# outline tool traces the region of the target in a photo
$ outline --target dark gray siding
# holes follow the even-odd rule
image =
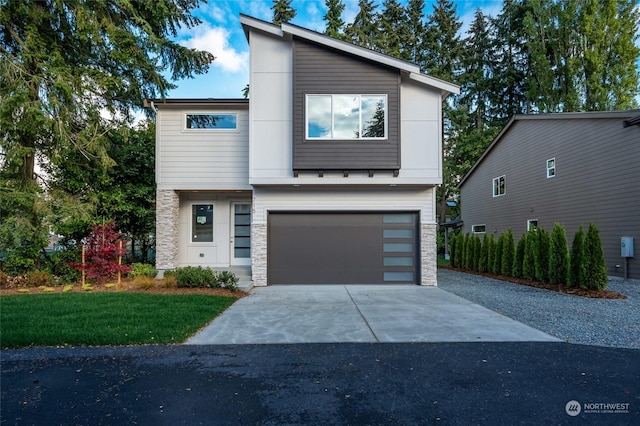
[[[400,168],[400,96],[400,76],[398,71],[361,59],[357,59],[295,38],[293,45],[293,94],[293,168],[297,170],[348,170],[361,169],[388,170]],[[351,140],[309,141],[305,140],[305,94],[387,94],[388,141],[355,141]]]
[[[528,219],[537,219],[540,226],[550,231],[555,221],[564,224],[570,245],[580,224],[587,228],[591,220],[600,229],[609,275],[623,275],[623,260],[620,256],[620,237],[633,236],[635,240],[635,257],[629,261],[629,276],[640,280],[640,126],[623,127],[623,118],[611,118],[547,119],[517,119],[464,183],[461,189],[462,218],[464,222],[463,232],[471,232],[472,225],[485,224],[487,233],[499,234],[511,228],[517,240],[525,232]],[[506,174],[506,195],[493,198],[492,193],[492,179]],[[556,176],[548,179],[546,175],[546,160],[556,157]]]

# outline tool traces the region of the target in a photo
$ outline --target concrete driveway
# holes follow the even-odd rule
[[[424,287],[411,285],[288,285],[253,288],[250,296],[239,300],[186,343],[191,345],[230,344],[318,343],[374,342],[499,342],[522,341],[561,341],[556,338],[436,287]]]

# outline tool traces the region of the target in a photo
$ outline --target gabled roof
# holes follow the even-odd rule
[[[629,110],[625,111],[584,112],[559,113],[537,114],[520,114],[513,116],[492,142],[482,155],[462,179],[458,185],[458,188],[461,188],[465,182],[499,142],[501,141],[502,137],[506,134],[516,121],[535,120],[584,120],[607,119],[629,119],[623,121],[623,126],[628,127],[634,124],[640,124],[640,110]]]
[[[279,37],[294,36],[347,54],[394,68],[406,74],[411,80],[439,89],[443,98],[451,94],[457,94],[460,90],[459,86],[431,76],[421,73],[418,65],[409,62],[343,41],[288,23],[283,23],[279,26],[272,23],[241,14],[240,20],[249,44],[249,29],[255,29]]]

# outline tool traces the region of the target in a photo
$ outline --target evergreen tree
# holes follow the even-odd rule
[[[481,247],[480,258],[478,266],[478,272],[482,273],[487,272],[488,257],[489,243],[489,239],[486,234],[485,234],[483,238]]]
[[[537,246],[538,242],[538,235],[537,231],[532,231],[527,234],[525,240],[525,244],[523,262],[523,278],[532,281],[536,280],[535,260],[538,252]]]
[[[433,7],[433,13],[428,17],[426,39],[426,57],[425,70],[427,74],[452,82],[457,82],[459,73],[460,74],[463,50],[463,44],[458,34],[463,23],[457,18],[457,10],[455,4],[450,0],[437,0]]]
[[[465,244],[465,236],[462,234],[458,234],[457,238],[458,240],[456,246],[457,253],[456,256],[456,267],[461,268],[465,267],[464,266],[464,262]]]
[[[540,227],[536,230],[537,236],[535,259],[535,272],[536,280],[547,283],[549,280],[549,255],[551,242],[549,233],[544,228]]]
[[[404,47],[406,42],[409,38],[408,18],[404,8],[397,0],[383,0],[383,10],[377,16],[377,23],[379,30],[379,36],[376,43],[376,49],[384,53],[401,59],[410,60],[410,52],[405,51]]]
[[[514,261],[515,253],[515,246],[513,234],[510,228],[505,235],[503,242],[503,248],[502,253],[500,274],[506,276],[511,276]]]
[[[359,46],[371,49],[375,49],[377,46],[377,41],[379,37],[379,32],[376,23],[376,16],[375,12],[377,7],[373,0],[358,0],[359,11],[352,23],[347,25],[345,29],[345,35],[346,39]]]
[[[607,285],[607,268],[598,229],[591,221],[585,239],[585,256],[587,260],[585,271],[585,279],[586,287],[595,290],[604,290]]]
[[[0,200],[0,236],[12,236],[7,239],[0,237],[0,250],[9,249],[12,256],[20,253],[25,269],[37,267],[43,248],[48,244],[49,212],[55,208],[63,208],[72,215],[79,214],[84,208],[74,209],[78,194],[68,193],[53,198],[44,193],[46,176],[36,174],[36,159],[53,166],[64,163],[68,153],[74,152],[101,169],[107,169],[115,164],[108,154],[109,133],[132,119],[131,109],[141,108],[144,98],[165,97],[175,85],[170,82],[206,72],[214,58],[211,54],[186,47],[174,41],[179,27],[192,28],[201,22],[189,12],[201,3],[197,0],[166,0],[163,7],[151,7],[145,2],[110,2],[5,0],[0,8],[0,151],[4,154],[0,166],[0,185],[3,194]],[[112,116],[108,121],[103,117],[104,113]]]
[[[470,269],[470,265],[472,262],[473,245],[471,236],[468,232],[466,235],[465,233],[464,249],[463,264],[463,268],[468,269]]]
[[[457,235],[451,235],[449,239],[449,256],[450,264],[452,267],[456,267],[456,247],[458,240]]]
[[[425,51],[426,28],[424,18],[425,0],[409,0],[405,10],[407,21],[407,35],[405,39],[401,40],[403,53],[404,51],[406,59],[420,66],[421,69],[424,69],[426,60]]]
[[[345,24],[342,18],[342,14],[344,10],[345,6],[342,0],[325,0],[325,5],[328,9],[324,17],[326,24],[325,34],[331,37],[339,39],[344,39],[345,37],[342,31]]]
[[[487,251],[487,272],[491,273],[495,273],[493,271],[494,260],[495,254],[495,246],[496,244],[495,239],[493,234],[491,234],[488,240]]]
[[[549,282],[552,284],[565,284],[568,282],[569,270],[569,256],[568,245],[565,231],[563,226],[559,223],[555,223],[551,234],[550,245],[550,249],[548,253],[549,259]]]
[[[473,269],[474,271],[478,271],[480,266],[481,260],[481,251],[482,243],[479,237],[478,235],[474,236],[474,262]]]
[[[495,245],[495,249],[493,262],[492,273],[497,275],[501,274],[502,259],[505,242],[504,244],[505,238],[505,234],[501,234],[497,241]]]
[[[582,225],[580,225],[578,231],[575,233],[570,254],[570,266],[569,283],[571,287],[579,287],[584,288],[585,284],[585,280],[586,264],[587,260],[585,256],[585,236]]]
[[[291,5],[292,0],[272,0],[273,2],[271,8],[273,12],[272,22],[277,25],[291,21],[296,15],[296,11]]]
[[[523,266],[525,254],[526,239],[527,237],[525,233],[520,239],[517,245],[513,265],[512,272],[512,276],[516,278],[523,278]]]

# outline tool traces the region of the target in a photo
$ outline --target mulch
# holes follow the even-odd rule
[[[445,269],[477,275],[518,284],[537,288],[544,289],[566,294],[589,298],[616,299],[627,299],[626,296],[615,292],[604,290],[592,290],[568,287],[564,285],[558,285],[505,276],[479,272],[465,269],[456,268],[444,265],[438,265],[438,268]]]

